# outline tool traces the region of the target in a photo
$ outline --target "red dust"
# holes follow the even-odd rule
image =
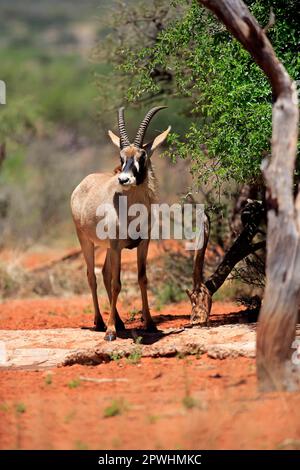
[[[254,360],[245,358],[215,360],[204,355],[200,357],[144,359],[135,364],[123,359],[96,366],[83,366],[79,365],[43,371],[0,370],[0,448],[6,449],[205,449],[294,448],[300,445],[300,393],[261,394],[257,390]],[[91,326],[92,314],[89,296],[66,299],[50,298],[7,301],[0,305],[1,329],[22,329]],[[182,325],[188,321],[189,305],[183,302],[154,313],[154,317],[164,328]],[[215,302],[213,311],[214,315],[237,311],[235,304]],[[121,312],[128,328],[140,324],[138,320],[130,322],[129,314],[122,308]],[[116,379],[108,383],[96,380],[103,379]]]
[[[90,327],[93,323],[93,310],[90,295],[84,295],[67,298],[49,297],[29,299],[6,300],[0,304],[0,329],[20,330],[48,328],[71,328]],[[159,311],[151,310],[151,314],[158,327],[169,328],[181,327],[189,322],[189,316],[191,307],[189,302],[182,301],[178,303],[168,305]],[[120,314],[127,327],[134,328],[143,327],[141,320],[141,314],[136,308],[137,302],[128,302],[125,307],[121,305],[119,309]],[[244,308],[229,302],[214,302],[212,309],[211,320],[213,321],[221,315],[227,315],[240,312]],[[104,297],[99,299],[100,306],[107,305],[107,299]],[[108,317],[109,311],[105,309],[101,311],[105,321]]]
[[[0,449],[253,449],[277,449],[300,448],[300,393],[283,393],[263,394],[258,392],[254,359],[240,357],[217,360],[203,355],[199,357],[145,358],[131,362],[125,359],[117,360],[95,366],[78,365],[42,371],[14,370],[0,370]],[[91,298],[87,295],[67,298],[44,298],[8,300],[0,304],[0,329],[19,329],[24,330],[50,328],[77,328],[80,336],[80,326],[92,326],[93,318]],[[152,310],[152,314],[159,328],[180,327],[189,321],[190,305],[187,301],[166,306],[159,311]],[[136,312],[136,304],[129,301],[120,306],[120,313],[128,328],[141,327],[140,314]],[[53,252],[51,256],[29,255],[22,260],[27,269],[35,269],[56,261],[62,254]],[[242,310],[233,303],[213,302],[212,321]],[[160,258],[160,248],[154,245],[150,252],[150,258]],[[100,302],[105,320],[107,317],[107,299],[101,298]],[[135,259],[134,253],[128,252],[124,261],[133,266]],[[101,265],[104,255],[100,250],[97,254],[97,264]]]
[[[194,357],[180,358],[143,359],[137,364],[131,364],[124,359],[97,366],[72,366],[44,372],[22,371],[1,371],[0,444],[2,449],[236,449],[256,448],[261,449],[281,448],[299,445],[300,430],[299,419],[299,394],[272,394],[262,395],[256,391],[255,362],[247,358],[216,360],[203,356],[198,359]],[[116,380],[108,383],[84,381],[85,378],[97,380],[107,378]]]

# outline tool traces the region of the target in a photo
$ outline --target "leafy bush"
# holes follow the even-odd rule
[[[170,149],[168,153],[171,157],[191,158],[191,170],[198,183],[207,182],[219,186],[233,179],[238,182],[254,183],[260,178],[260,165],[262,158],[270,152],[272,94],[270,86],[260,69],[244,49],[207,10],[200,6],[196,0],[189,1],[183,0],[173,2],[173,6],[168,10],[169,1],[160,2],[160,8],[144,4],[136,4],[115,13],[120,31],[118,44],[113,47],[109,57],[115,62],[117,71],[126,76],[127,99],[133,102],[156,98],[181,99],[183,112],[192,118],[192,122],[184,136],[175,131],[169,138]],[[276,19],[275,26],[268,33],[278,56],[282,60],[292,77],[296,79],[300,71],[297,32],[298,28],[297,15],[298,6],[296,0],[266,0],[248,0],[247,4],[262,25],[267,24],[271,7],[273,7]],[[148,26],[150,17],[159,26],[153,32],[153,26]],[[131,31],[134,21],[137,26]],[[176,16],[180,7],[180,16]]]

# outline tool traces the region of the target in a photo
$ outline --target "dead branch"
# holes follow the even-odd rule
[[[265,33],[275,25],[275,15],[272,7],[270,8],[270,12],[269,19],[267,24],[263,29],[263,30]]]
[[[244,227],[242,231],[225,255],[215,272],[205,283],[206,286],[212,295],[220,288],[236,264],[249,255],[265,247],[265,241],[259,242],[252,244],[253,239],[257,233],[264,214],[263,205],[257,201],[252,201],[247,203],[242,212],[241,217]]]
[[[194,324],[208,325],[212,302],[212,296],[222,285],[238,262],[239,262],[250,254],[259,250],[265,248],[265,241],[263,241],[252,244],[253,239],[257,233],[264,214],[263,204],[258,201],[248,201],[243,210],[241,216],[242,223],[244,227],[241,233],[230,248],[212,276],[204,283],[203,276],[204,258],[209,236],[209,226],[208,219],[205,220],[203,229],[204,235],[204,239],[202,247],[195,252],[194,260],[193,283],[193,291],[186,290],[192,304],[191,323]]]
[[[196,324],[207,325],[211,309],[212,299],[211,294],[203,282],[203,272],[205,253],[209,239],[210,225],[209,220],[206,214],[204,214],[203,226],[202,226],[200,234],[201,237],[199,249],[195,250],[194,258],[193,279],[193,288],[191,292],[188,288],[186,291],[190,299],[192,307],[191,318],[190,320],[192,324]]]

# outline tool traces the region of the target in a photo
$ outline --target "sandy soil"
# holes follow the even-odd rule
[[[288,448],[300,446],[300,394],[271,394],[263,395],[257,392],[254,360],[245,358],[216,360],[204,356],[199,357],[147,359],[142,359],[135,365],[124,359],[97,366],[75,366],[55,369],[48,371],[0,371],[0,448],[5,449],[19,448],[80,449],[115,449],[140,448],[171,449],[202,448],[208,449],[251,448]],[[62,327],[77,327],[82,324],[91,325],[90,299],[85,297],[66,299],[51,299],[15,300],[1,305],[1,328],[16,329]],[[156,319],[161,321],[164,327],[178,325],[187,322],[187,304],[183,303],[179,305],[172,305],[160,312],[154,312]],[[235,311],[237,307],[232,304],[215,303],[214,315]],[[92,379],[117,379],[107,383],[79,380],[80,377]],[[133,324],[127,319],[127,327]]]
[[[284,393],[262,394],[256,390],[255,359],[243,358],[219,360],[202,355],[198,358],[193,356],[153,359],[143,358],[135,363],[126,359],[117,360],[95,366],[85,366],[77,365],[44,371],[12,370],[0,370],[0,449],[225,449],[277,449],[300,448],[300,393]],[[0,304],[0,328],[24,330],[42,328],[78,328],[92,325],[92,305],[89,295],[67,298],[43,298],[8,300]],[[188,322],[190,306],[186,301],[152,312],[156,322],[163,328],[181,326]],[[242,309],[233,303],[214,302],[212,320],[233,314]],[[119,308],[128,328],[141,326],[139,313],[132,321],[132,309],[140,307],[128,301]],[[103,316],[107,318],[107,306]],[[101,304],[105,305],[106,300],[101,299]],[[48,262],[49,258],[45,257],[43,261]]]
[[[60,298],[55,297],[28,299],[7,300],[0,304],[0,329],[29,329],[52,328],[58,327],[61,328],[91,327],[93,323],[93,311],[91,299],[89,295]],[[162,310],[158,311],[151,309],[152,316],[157,325],[166,328],[180,327],[188,323],[190,311],[190,303],[185,301],[165,306]],[[142,327],[141,316],[139,309],[140,305],[135,301],[131,301],[120,306],[119,312],[127,327],[132,328]],[[212,323],[225,315],[232,316],[243,310],[243,307],[234,304],[230,302],[214,302],[212,309],[211,319]],[[99,300],[100,305],[107,307],[101,312],[106,321],[109,313],[107,299],[101,296]]]
[[[1,371],[1,399],[0,440],[2,449],[45,449],[154,449],[203,449],[242,449],[255,448],[264,449],[299,446],[300,429],[299,420],[299,394],[274,394],[262,395],[257,392],[254,361],[247,359],[227,359],[223,361],[210,359],[203,356],[199,360],[193,357],[184,359],[174,358],[150,360],[143,358],[139,364],[133,365],[124,360],[97,366],[76,366],[56,369],[50,372],[14,371]],[[97,383],[82,380],[78,381],[79,377],[96,379],[115,378],[115,382]]]

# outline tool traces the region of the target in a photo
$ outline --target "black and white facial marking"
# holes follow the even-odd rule
[[[118,176],[119,183],[123,186],[139,185],[144,182],[147,175],[147,155],[145,150],[131,146],[123,149],[120,154],[121,164],[121,172]]]

